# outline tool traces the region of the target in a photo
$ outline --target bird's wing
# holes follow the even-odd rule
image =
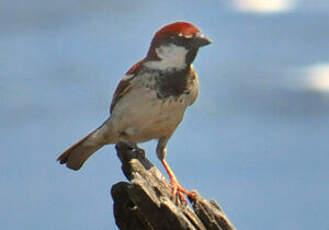
[[[143,60],[141,60],[131,67],[127,72],[125,76],[119,83],[117,87],[113,96],[113,97],[110,109],[110,113],[112,113],[114,107],[119,100],[128,92],[129,92],[133,85],[133,80],[135,76],[137,71],[141,64]]]
[[[199,90],[199,84],[198,75],[193,66],[191,66],[191,71],[190,73],[191,75],[189,83],[191,85],[190,88],[192,89],[190,93],[191,97],[191,101],[189,105],[192,105],[196,100],[198,96]]]

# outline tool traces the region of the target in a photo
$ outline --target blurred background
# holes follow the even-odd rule
[[[179,20],[189,21],[200,27],[204,33],[213,39],[214,43],[201,50],[194,64],[200,76],[201,90],[198,100],[188,111],[183,122],[169,143],[167,159],[184,187],[197,190],[208,199],[216,199],[238,229],[329,229],[329,12],[329,2],[325,0],[175,0],[159,1],[59,0],[55,1],[33,0],[17,0],[0,2],[0,143],[2,155],[0,162],[0,229],[116,229],[112,211],[111,185],[124,179],[113,146],[105,147],[92,157],[80,172],[74,172],[56,163],[57,156],[69,146],[102,123],[108,116],[111,98],[117,84],[125,72],[146,53],[153,35],[162,25]],[[155,154],[155,141],[141,145],[146,149],[148,157],[164,172]]]

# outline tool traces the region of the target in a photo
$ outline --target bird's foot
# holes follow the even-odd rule
[[[171,190],[172,188],[171,194],[171,198],[174,202],[184,204],[182,205],[186,205],[187,201],[184,195],[187,195],[190,199],[194,200],[196,196],[196,193],[188,191],[181,186],[176,178],[174,177],[175,178],[171,178]]]
[[[145,159],[145,151],[141,148],[140,148],[134,143],[128,142],[126,142],[123,141],[116,144],[117,152],[127,152],[130,154],[126,155],[129,159],[125,159],[128,160],[133,158],[144,159]],[[119,154],[120,159],[122,159],[123,155],[121,154]]]
[[[138,147],[137,144],[133,143],[127,143],[128,145],[131,149],[132,150],[135,152],[137,157],[141,159],[144,159],[145,157],[145,150],[141,148]]]
[[[161,161],[169,176],[171,183],[171,190],[172,188],[171,194],[171,198],[176,204],[180,203],[184,205],[186,204],[186,199],[184,195],[187,195],[190,200],[195,200],[196,196],[196,193],[185,190],[180,184],[177,179],[175,175],[169,166],[166,160],[164,159],[161,160]]]

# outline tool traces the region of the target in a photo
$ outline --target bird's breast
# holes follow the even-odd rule
[[[126,96],[119,101],[112,113],[111,117],[112,125],[118,134],[122,133],[128,137],[133,142],[143,142],[151,139],[158,138],[169,135],[175,130],[183,118],[187,106],[184,98],[180,97],[176,98],[170,97],[159,99],[155,91],[145,88],[131,90]]]
[[[151,139],[164,137],[172,134],[182,120],[186,109],[195,99],[197,95],[198,89],[197,79],[192,78],[189,74],[185,79],[175,80],[171,78],[167,79],[167,77],[160,74],[156,75],[153,73],[135,77],[136,82],[135,82],[133,87],[116,103],[111,115],[111,122],[114,129],[118,134],[118,135],[123,134],[124,138],[128,139],[133,142],[143,142]]]

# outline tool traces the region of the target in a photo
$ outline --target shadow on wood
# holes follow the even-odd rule
[[[125,175],[130,182],[120,182],[112,186],[111,192],[114,202],[114,215],[116,223],[120,230],[215,230],[233,230],[235,229],[223,212],[219,206],[215,201],[208,201],[202,197],[197,193],[196,199],[191,201],[193,209],[188,206],[181,204],[176,204],[170,199],[171,189],[170,184],[155,166],[147,159],[142,151],[138,151],[123,143],[118,143],[116,146],[117,153],[122,163],[122,169]]]

